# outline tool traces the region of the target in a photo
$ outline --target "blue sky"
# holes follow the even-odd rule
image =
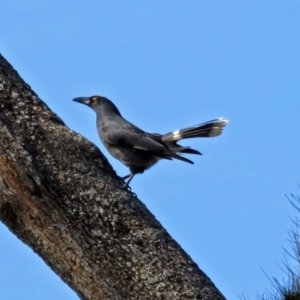
[[[53,0],[49,1],[1,1],[0,48],[1,53],[48,106],[63,119],[67,126],[94,142],[105,154],[119,175],[128,174],[127,168],[107,154],[97,136],[94,111],[71,101],[74,97],[98,94],[108,97],[117,105],[123,116],[146,131],[163,133],[219,117],[229,118],[230,122],[219,138],[186,140],[181,144],[190,145],[202,152],[203,156],[192,156],[195,164],[191,165],[178,161],[163,161],[142,175],[136,176],[131,185],[132,189],[174,238],[208,276],[228,299],[238,299],[242,293],[250,300],[270,285],[261,268],[269,275],[282,278],[283,274],[278,265],[283,257],[282,246],[289,250],[288,231],[292,226],[291,219],[297,214],[283,195],[298,192],[300,162],[299,158],[300,26],[300,3],[296,1],[175,1],[77,1],[67,2]],[[33,251],[23,244],[0,223],[0,299],[26,300],[55,299],[78,299],[75,293],[68,288]]]

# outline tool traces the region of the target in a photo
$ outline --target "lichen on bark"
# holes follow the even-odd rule
[[[225,299],[211,281],[171,237],[145,206],[132,192],[122,189],[122,180],[118,177],[105,158],[96,146],[65,126],[64,122],[38,97],[4,58],[0,54],[0,219],[10,230],[37,253],[78,295],[82,299],[184,299]]]

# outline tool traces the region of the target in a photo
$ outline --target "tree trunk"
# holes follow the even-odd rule
[[[141,202],[129,191],[122,189],[122,182],[96,147],[80,135],[67,128],[61,119],[51,111],[38,97],[0,54],[0,220],[19,238],[36,252],[78,295],[82,299],[144,299],[225,299],[210,280],[172,238]]]

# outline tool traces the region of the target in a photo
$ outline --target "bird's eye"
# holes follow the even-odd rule
[[[94,102],[97,100],[97,96],[93,96],[92,98],[91,96],[91,101]]]

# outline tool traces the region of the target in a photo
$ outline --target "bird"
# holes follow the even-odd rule
[[[166,133],[167,134],[149,133],[144,131],[123,118],[115,104],[107,98],[102,96],[93,96],[89,97],[78,97],[73,99],[73,101],[86,105],[93,109],[96,113],[96,122],[98,134],[104,146],[110,154],[130,169],[130,174],[121,178],[128,181],[123,186],[127,188],[133,178],[136,174],[141,174],[162,159],[170,160],[177,159],[192,164],[194,162],[185,157],[184,154],[193,154],[202,155],[202,153],[187,146],[180,146],[177,142],[183,139],[203,137],[214,137],[220,135],[223,129],[229,121],[223,118],[216,119],[196,125]]]

